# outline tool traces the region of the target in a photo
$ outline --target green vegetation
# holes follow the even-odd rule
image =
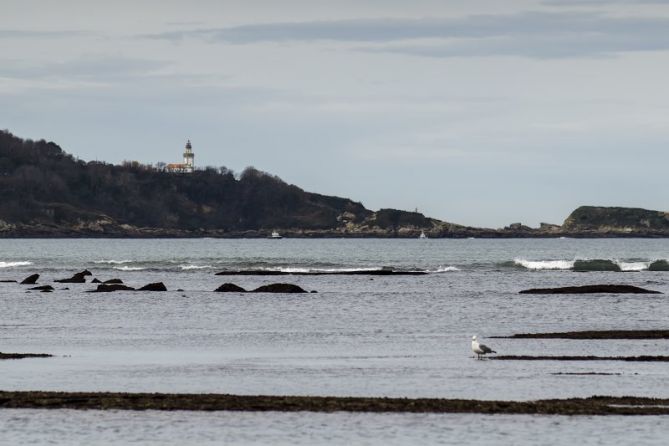
[[[669,214],[664,212],[648,210],[637,208],[581,206],[572,212],[565,221],[562,227],[564,231],[599,231],[622,232],[651,231],[669,231]]]
[[[116,165],[100,162],[84,162],[66,153],[54,142],[23,140],[5,131],[0,133],[0,188],[3,198],[0,208],[0,219],[10,224],[41,225],[45,227],[78,227],[94,229],[123,224],[141,227],[187,230],[200,230],[219,229],[230,231],[291,228],[312,229],[331,229],[343,225],[341,214],[345,214],[350,222],[358,223],[374,214],[359,203],[347,199],[308,193],[273,176],[248,167],[238,178],[230,170],[209,168],[186,175],[168,173],[154,167],[132,162]]]

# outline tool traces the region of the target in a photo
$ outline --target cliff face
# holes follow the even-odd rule
[[[635,208],[582,206],[573,211],[563,223],[562,230],[572,232],[588,232],[592,231],[606,233],[669,233],[669,213]]]

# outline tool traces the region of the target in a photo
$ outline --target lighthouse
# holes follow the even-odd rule
[[[194,154],[192,148],[191,141],[187,139],[187,141],[183,155],[183,163],[173,163],[167,164],[166,169],[167,172],[176,173],[193,173],[194,169]]]
[[[192,146],[190,140],[188,140],[185,146],[185,150],[183,155],[184,165],[184,172],[192,173],[194,169],[194,154],[192,150]]]

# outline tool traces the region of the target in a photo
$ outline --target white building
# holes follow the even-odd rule
[[[192,150],[192,146],[190,140],[188,140],[185,146],[185,150],[183,154],[183,163],[171,163],[166,166],[166,170],[169,172],[178,173],[192,173],[194,169],[194,154]]]

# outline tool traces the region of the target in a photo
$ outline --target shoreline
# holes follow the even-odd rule
[[[0,391],[0,408],[103,410],[220,411],[252,411],[257,412],[270,411],[293,412],[301,411],[316,412],[396,413],[449,413],[559,415],[581,416],[604,415],[669,415],[669,398],[595,396],[584,398],[550,399],[530,401],[509,401],[431,398],[342,397],[326,396],[283,396],[261,395],[141,393],[101,392],[8,391]]]
[[[61,233],[45,234],[40,232],[16,234],[0,232],[0,240],[19,240],[36,239],[40,240],[57,239],[233,239],[248,240],[271,239],[266,234],[233,233],[213,233],[201,232],[195,233],[181,232],[157,234],[153,233]],[[497,234],[454,234],[430,235],[427,240],[446,239],[458,240],[477,239],[493,240],[514,239],[536,239],[541,240],[550,239],[669,239],[669,233],[655,234],[603,233],[575,233],[555,234],[517,233],[503,233]],[[396,239],[418,239],[418,235],[368,233],[370,234],[357,234],[333,232],[314,233],[284,232],[281,239],[377,239],[381,240]]]

